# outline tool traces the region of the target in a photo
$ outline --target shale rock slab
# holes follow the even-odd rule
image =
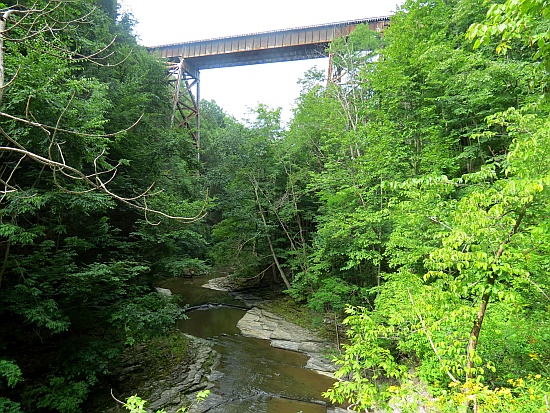
[[[334,349],[331,345],[327,344],[325,340],[319,337],[310,331],[287,321],[277,315],[257,307],[254,307],[246,312],[244,316],[238,321],[237,326],[244,336],[252,337],[261,339],[270,340],[272,346],[278,348],[299,352],[303,353],[309,357],[306,367],[319,372],[319,373],[331,375],[337,368],[331,363],[327,357]]]
[[[212,344],[206,340],[181,333],[181,340],[187,340],[187,344],[189,353],[188,358],[181,359],[167,355],[160,366],[157,359],[152,359],[146,346],[137,346],[120,359],[121,365],[114,368],[112,380],[115,388],[117,398],[123,400],[131,395],[136,394],[148,401],[147,412],[153,412],[164,407],[166,413],[175,413],[180,411],[181,407],[192,404],[197,391],[209,388],[216,377],[215,367],[220,355],[212,348]],[[111,399],[108,407],[92,410],[104,413],[120,413],[128,411]]]

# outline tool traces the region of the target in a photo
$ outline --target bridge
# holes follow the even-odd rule
[[[173,126],[189,128],[197,147],[200,147],[200,119],[199,115],[200,93],[200,70],[287,61],[310,59],[328,56],[327,48],[332,41],[338,38],[346,37],[354,31],[358,25],[367,24],[371,30],[382,32],[389,24],[389,16],[376,17],[257,33],[149,47],[149,52],[165,59],[169,67],[170,80],[174,87],[173,108],[171,122]]]

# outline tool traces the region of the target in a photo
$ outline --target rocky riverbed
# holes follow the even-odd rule
[[[257,307],[254,307],[246,312],[236,325],[244,336],[252,337],[261,339],[270,340],[271,346],[288,350],[300,352],[308,356],[309,360],[305,367],[323,374],[332,376],[332,373],[336,371],[335,365],[329,359],[331,353],[335,351],[334,347],[312,332],[287,321],[281,317],[270,312]]]
[[[220,340],[208,340],[181,334],[186,341],[187,357],[181,358],[166,351],[158,357],[152,362],[146,353],[155,349],[139,349],[131,351],[121,362],[117,369],[114,381],[115,387],[120,390],[120,399],[136,393],[149,402],[147,406],[149,411],[164,409],[166,413],[176,413],[183,406],[190,406],[189,413],[202,413],[224,411],[233,402],[232,398],[263,397],[265,395],[241,394],[237,391],[233,396],[217,390],[216,382],[224,376],[218,369],[220,355],[213,347],[219,344]],[[307,356],[306,368],[330,377],[336,368],[330,361],[330,354],[335,351],[332,346],[312,332],[287,321],[278,315],[261,308],[262,300],[257,297],[241,293],[231,292],[250,308],[236,324],[242,336],[269,341],[272,347],[301,353]],[[213,288],[219,290],[234,290],[238,287],[229,279],[214,279],[204,288]],[[197,392],[205,389],[212,389],[208,398],[200,403],[194,402]],[[337,408],[327,410],[323,407],[322,412],[337,413],[346,411]],[[108,413],[125,411],[118,407],[102,410]],[[324,402],[312,400],[308,403],[319,403],[319,410]],[[162,293],[171,294],[170,290],[163,289]],[[134,384],[141,381],[140,385]]]
[[[100,391],[101,404],[109,407],[97,408],[92,405],[89,411],[105,413],[113,413],[128,412],[122,406],[116,403],[114,399],[123,400],[132,395],[136,395],[148,401],[147,406],[149,411],[155,411],[164,408],[166,413],[175,413],[183,406],[190,405],[195,394],[199,391],[207,388],[216,378],[215,367],[219,358],[218,353],[212,349],[212,345],[209,341],[178,332],[168,337],[156,339],[146,345],[139,345],[129,349],[111,366],[112,372],[111,388]],[[112,393],[113,398],[104,397]]]

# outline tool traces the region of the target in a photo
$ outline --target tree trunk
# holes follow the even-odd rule
[[[487,279],[486,286],[487,286],[481,300],[476,318],[473,325],[469,338],[467,350],[466,379],[472,379],[473,377],[474,359],[479,337],[489,301],[491,297],[493,289],[497,279],[497,275],[493,272]],[[513,235],[517,233],[528,207],[528,204],[524,204],[521,211],[516,219],[514,226],[500,246],[495,255],[495,264],[499,261],[504,251],[505,247],[510,241]]]
[[[280,263],[276,254],[269,234],[266,234],[266,236],[272,257],[282,279],[288,290],[291,286],[282,267],[281,267]],[[254,190],[256,200],[259,210],[261,218],[265,228],[267,229],[267,224],[261,204],[258,191],[259,191],[258,184],[255,179],[251,178]]]
[[[6,21],[9,15],[5,12],[0,18],[0,107],[2,103],[4,85],[5,81],[4,58],[4,38],[6,26]]]
[[[6,268],[7,268],[7,264],[10,252],[11,242],[12,241],[8,240],[6,246],[3,260],[1,269],[0,270],[0,291],[2,287],[2,283]]]
[[[487,283],[488,287],[486,291],[483,295],[481,301],[476,318],[473,325],[468,342],[467,355],[466,375],[466,379],[473,379],[474,358],[481,329],[488,305],[492,292],[492,288],[496,281],[496,275],[492,274],[489,278]]]

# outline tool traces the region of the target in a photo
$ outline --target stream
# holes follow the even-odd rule
[[[308,358],[300,353],[271,347],[269,341],[241,336],[236,324],[245,313],[243,309],[226,306],[213,306],[209,308],[187,312],[189,319],[180,321],[177,326],[183,332],[212,341],[215,349],[220,355],[220,360],[215,369],[220,374],[211,391],[211,397],[216,399],[217,403],[210,405],[207,411],[213,413],[327,413],[327,407],[321,393],[325,391],[333,384],[334,380],[304,367]],[[202,287],[211,277],[180,278],[170,280],[163,285],[174,293],[182,295],[190,306],[194,306],[209,303],[221,303],[237,306],[244,306],[243,302],[232,293],[207,289]],[[197,412],[205,411],[198,408]]]

